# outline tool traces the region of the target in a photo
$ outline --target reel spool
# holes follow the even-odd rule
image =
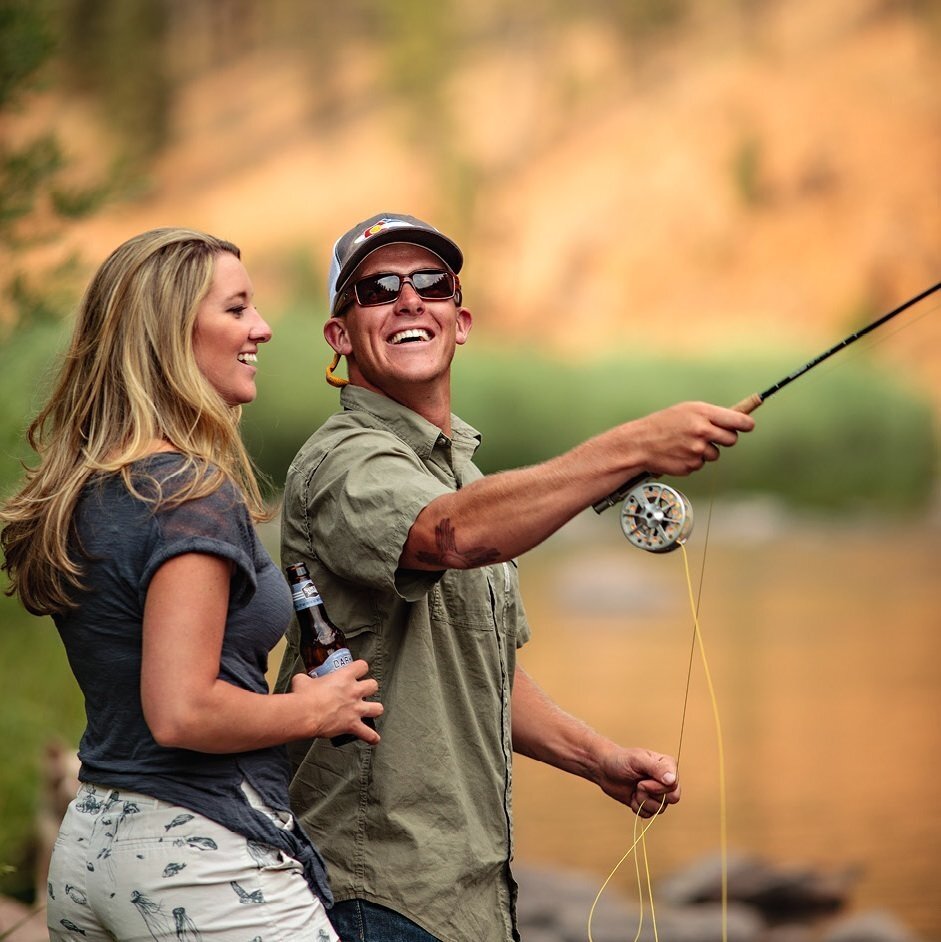
[[[632,545],[653,553],[666,553],[674,550],[688,539],[693,525],[693,513],[691,504],[686,496],[670,486],[649,479],[634,487],[627,495],[620,514],[621,526],[625,536]]]

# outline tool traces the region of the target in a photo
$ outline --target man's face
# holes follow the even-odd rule
[[[470,312],[456,305],[455,300],[425,300],[420,298],[411,284],[406,283],[396,300],[382,305],[363,307],[354,301],[342,316],[331,318],[324,327],[325,337],[334,350],[346,356],[351,382],[384,394],[398,401],[407,401],[409,390],[441,382],[449,385],[451,364],[456,345],[465,343],[471,324]],[[351,284],[371,275],[383,273],[409,275],[417,270],[442,269],[445,265],[436,255],[418,246],[403,243],[384,246],[367,257],[354,274]]]

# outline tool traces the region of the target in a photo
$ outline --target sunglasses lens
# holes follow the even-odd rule
[[[450,273],[442,270],[431,270],[429,271],[419,271],[412,274],[411,279],[417,293],[424,299],[446,299],[454,296],[454,283]]]
[[[363,279],[355,284],[355,292],[359,304],[363,306],[373,306],[392,302],[398,297],[402,284],[401,278],[394,274],[386,274]]]

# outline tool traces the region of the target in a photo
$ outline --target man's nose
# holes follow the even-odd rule
[[[410,281],[405,281],[402,286],[396,305],[396,310],[405,313],[410,313],[423,309],[423,301]]]

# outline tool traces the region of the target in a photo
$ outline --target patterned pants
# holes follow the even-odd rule
[[[299,863],[273,847],[257,844],[191,811],[135,792],[83,784],[63,819],[50,864],[47,907],[47,920],[51,942],[94,942],[167,940],[245,942],[338,942],[320,900],[310,891]],[[275,812],[264,809],[280,827],[292,828],[293,820],[284,821]],[[261,807],[257,794],[242,785],[254,807]]]

